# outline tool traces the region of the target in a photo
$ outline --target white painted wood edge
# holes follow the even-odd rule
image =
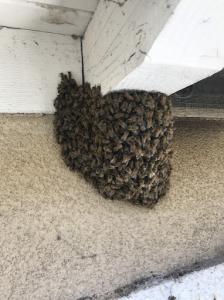
[[[181,107],[173,107],[172,109],[173,115],[174,117],[179,118],[198,118],[216,120],[224,120],[224,109],[206,108],[199,108]]]
[[[110,90],[116,91],[129,89],[142,90],[158,92],[158,91],[166,94],[171,95],[184,87],[194,84],[196,79],[196,82],[208,77],[221,70],[221,67],[217,69],[215,68],[198,68],[190,65],[165,63],[154,63],[150,61],[145,61],[144,63],[137,67],[120,81],[116,86],[110,87]],[[107,89],[103,88],[102,90],[104,94],[107,93]]]
[[[57,6],[51,5],[46,4],[41,2],[37,2],[12,0],[0,0],[0,26],[4,27],[13,28],[25,29],[38,31],[42,32],[63,34],[66,35],[71,35],[82,36],[92,16],[92,12],[81,10]]]
[[[41,3],[49,5],[53,5],[62,7],[75,9],[80,10],[88,11],[90,12],[94,12],[97,6],[98,2],[98,0],[13,0],[16,1],[21,1],[37,3]]]
[[[148,288],[131,293],[129,296],[120,298],[120,300],[169,300],[171,296],[176,297],[172,299],[179,300],[224,300],[224,264],[220,264],[215,266],[199,271],[191,273],[177,279],[166,280],[159,284]]]

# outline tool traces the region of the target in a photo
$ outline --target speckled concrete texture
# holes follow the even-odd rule
[[[14,116],[0,115],[0,258],[0,299],[21,300],[49,299],[56,300],[71,300],[94,295],[103,295],[135,280],[155,274],[163,274],[204,259],[209,259],[223,254],[224,238],[224,123],[208,121],[186,121],[176,124],[174,147],[173,170],[170,190],[166,197],[152,210],[117,201],[104,200],[82,177],[66,168],[60,156],[60,150],[55,142],[53,133],[52,116]]]

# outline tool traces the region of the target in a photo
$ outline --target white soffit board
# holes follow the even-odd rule
[[[88,26],[85,36],[84,45],[86,79],[93,84],[101,84],[103,93],[114,90],[133,89],[153,91],[159,91],[167,94],[171,94],[211,75],[221,70],[224,66],[224,41],[223,37],[224,21],[224,0],[191,0],[165,1],[131,0],[126,2],[120,1],[120,5],[100,1],[92,20]],[[96,28],[98,28],[98,32],[94,35]]]
[[[9,29],[4,28],[0,30],[0,37],[1,41],[0,46],[0,76],[1,80],[0,89],[0,113],[54,113],[53,102],[57,94],[57,86],[60,80],[59,73],[71,71],[76,80],[81,84],[81,61],[80,40],[67,36],[37,32],[33,31]]]
[[[0,0],[0,26],[15,28],[26,29],[44,32],[82,36],[92,16],[92,12],[86,10],[82,10],[71,7],[69,7],[69,1],[45,1],[39,1],[13,0]],[[59,2],[65,5],[64,7],[58,6]],[[79,5],[79,7],[87,7],[84,5]],[[75,6],[74,2],[71,6]],[[93,5],[92,9],[95,7]]]

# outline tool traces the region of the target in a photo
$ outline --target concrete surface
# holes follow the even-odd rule
[[[197,121],[184,121],[178,124],[175,135],[172,182],[170,191],[154,209],[150,210],[122,202],[105,200],[77,174],[69,171],[61,160],[59,147],[55,143],[53,133],[52,116],[14,116],[0,115],[0,254],[0,299],[21,300],[36,299],[71,300],[94,295],[100,296],[105,299],[105,295],[122,286],[141,278],[169,273],[176,269],[204,260],[223,255],[224,231],[224,123]]]

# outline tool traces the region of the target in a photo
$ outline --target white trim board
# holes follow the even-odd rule
[[[90,12],[94,12],[97,6],[98,0],[13,0],[16,1],[23,1],[37,3],[41,3],[49,5],[53,5],[62,7],[75,9],[80,10],[88,11]]]
[[[173,116],[177,118],[198,118],[210,120],[224,120],[224,109],[218,108],[220,109],[214,108],[200,108],[182,107],[173,107],[172,110]]]
[[[26,29],[44,32],[48,32],[61,34],[81,36],[84,32],[92,16],[92,12],[66,7],[58,6],[42,3],[46,1],[40,1],[10,0],[0,0],[0,26],[14,28]],[[50,1],[47,1],[48,3],[52,2],[53,4],[59,2],[59,1],[54,0]]]
[[[53,101],[57,94],[57,86],[60,80],[59,73],[71,71],[78,83],[81,83],[81,60],[80,39],[74,40],[72,37],[38,32],[23,30],[8,29],[4,28],[0,30],[0,76],[1,80],[0,85],[0,113],[54,113]]]
[[[164,92],[169,95],[211,75],[221,70],[224,66],[224,41],[223,37],[224,19],[224,0],[175,0],[166,1],[162,0],[152,1],[147,0],[113,1],[100,1],[84,36],[84,55],[86,80],[93,84],[101,84],[103,93],[115,90],[133,89]]]
[[[152,287],[137,291],[130,294],[129,296],[120,298],[120,300],[167,300],[171,299],[181,300],[224,300],[224,264],[220,264],[215,266],[199,271],[191,273],[177,279],[167,280],[159,284]],[[171,298],[171,296],[175,297],[176,298]]]

